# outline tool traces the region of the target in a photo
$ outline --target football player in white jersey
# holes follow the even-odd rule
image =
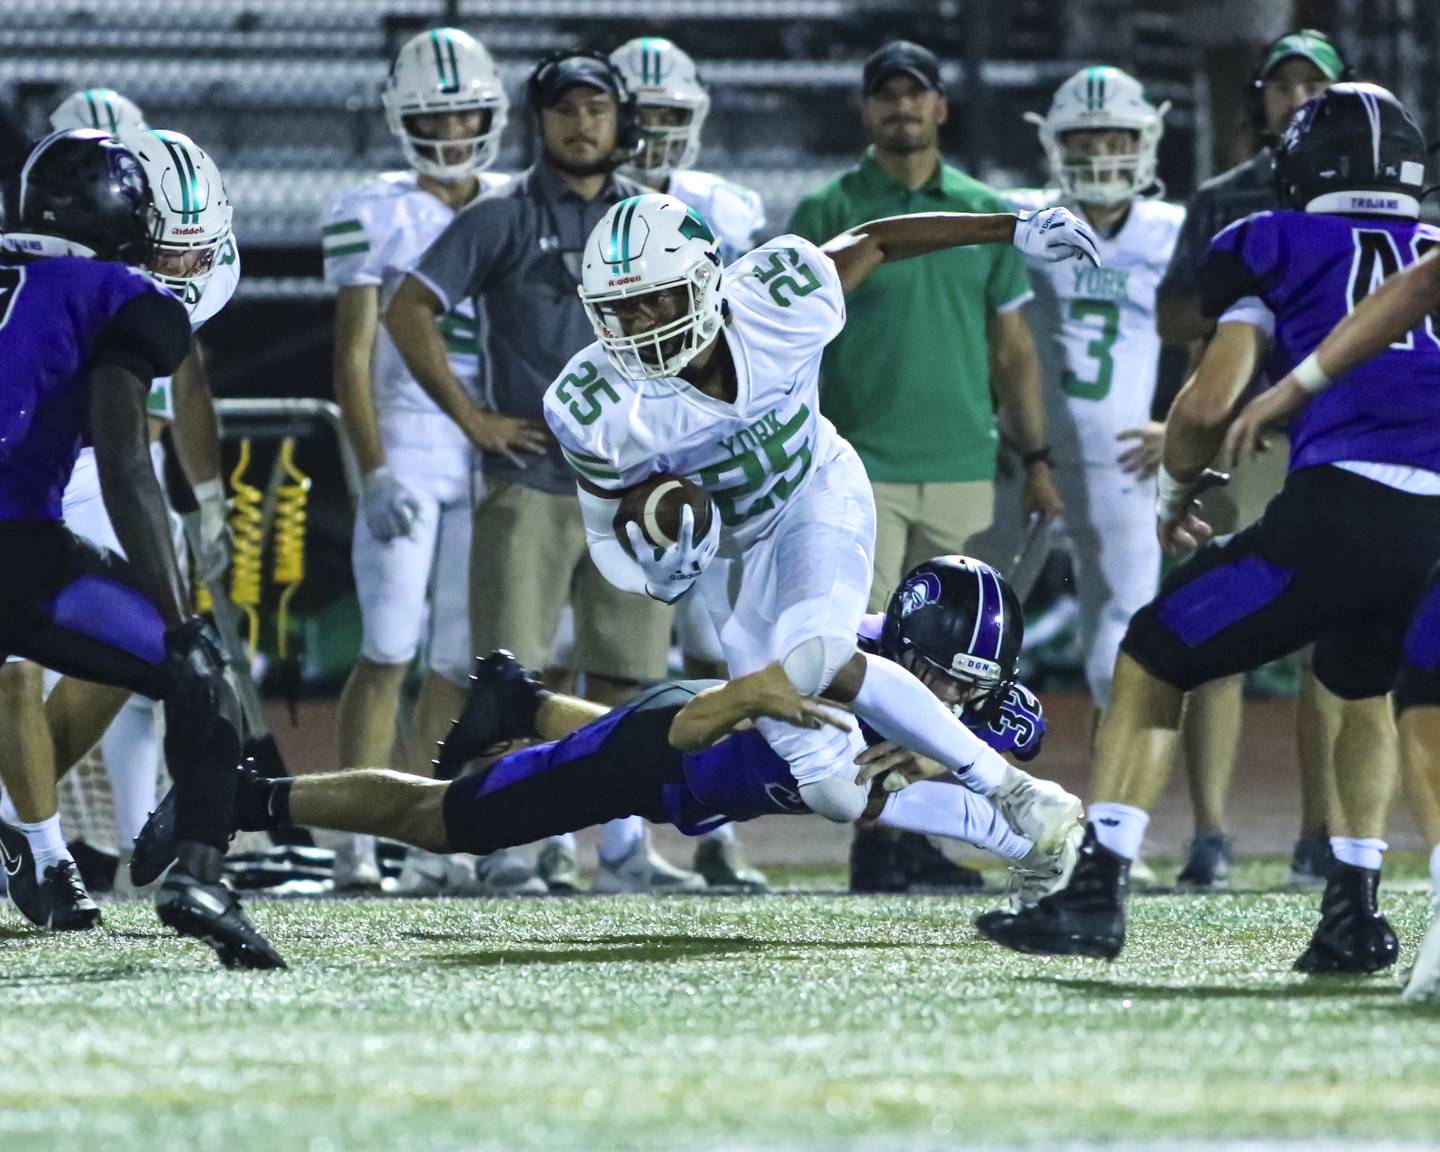
[[[486,171],[495,160],[508,113],[508,100],[489,51],[464,31],[441,27],[417,34],[400,47],[382,94],[388,127],[402,145],[410,170],[385,173],[342,194],[323,219],[324,279],[337,288],[334,380],[348,435],[364,476],[353,541],[353,566],[363,621],[362,653],[347,682],[340,703],[340,764],[390,764],[403,682],[423,639],[428,663],[416,711],[417,759],[409,768],[428,774],[429,752],[462,704],[469,663],[468,585],[472,514],[478,463],[468,440],[412,379],[378,317],[408,269],[461,209],[505,180]],[[473,306],[466,300],[440,321],[457,378],[479,388],[479,335]],[[473,883],[473,863],[414,855],[401,882],[409,892]],[[373,840],[337,843],[336,887],[379,885]]]
[[[205,151],[182,133],[141,128],[120,137],[143,165],[163,227],[147,272],[186,302],[194,331],[218,313],[233,296],[241,273],[238,249],[231,231],[232,208],[217,166]],[[162,750],[159,703],[115,688],[47,672],[43,673],[47,697],[42,725],[48,721],[55,756],[45,772],[58,779],[99,741],[112,790],[120,861],[116,876],[117,889],[128,885],[128,859],[134,840],[155,802]],[[165,461],[159,435],[169,426],[179,460],[199,504],[200,549],[193,559],[197,580],[218,578],[228,563],[225,501],[213,401],[198,342],[172,377],[155,380],[147,400],[153,461],[158,475]],[[106,512],[93,448],[81,451],[62,499],[65,526],[94,543],[124,555]],[[57,815],[38,824],[21,824],[8,795],[0,805],[0,818],[24,829],[38,860],[47,864],[68,858]],[[99,920],[80,903],[56,915],[54,927],[88,927]],[[52,117],[52,122],[75,110],[96,105],[70,97]],[[171,510],[175,553],[186,554],[180,518]],[[87,118],[75,126],[91,126]]]
[[[1155,596],[1162,558],[1153,525],[1153,476],[1163,426],[1150,420],[1161,346],[1154,322],[1157,292],[1184,220],[1183,208],[1146,195],[1155,189],[1156,154],[1167,106],[1151,105],[1138,81],[1115,67],[1082,68],[1057,88],[1046,116],[1028,113],[1026,119],[1037,125],[1055,188],[1005,194],[1020,209],[1064,204],[1086,219],[1097,234],[1103,267],[1030,262],[1040,306],[1058,311],[1053,323],[1036,327],[1053,333],[1052,377],[1045,390],[1054,477],[1065,502],[1063,525],[1074,562],[1087,681],[1097,710],[1106,706],[1118,648],[1131,615]],[[997,512],[1008,504],[997,498]]]
[[[1006,763],[967,730],[910,670],[858,651],[855,636],[868,601],[875,528],[873,495],[859,458],[818,410],[818,374],[823,349],[845,324],[845,295],[882,263],[970,243],[1008,243],[1054,259],[1097,258],[1089,229],[1060,207],[1026,217],[937,213],[875,221],[833,239],[823,250],[797,236],[781,236],[722,271],[716,238],[701,216],[674,197],[649,194],[623,200],[609,211],[585,243],[580,292],[599,340],[574,356],[545,396],[545,417],[576,473],[591,555],[604,576],[619,588],[671,602],[690,591],[702,596],[717,627],[732,676],[740,676],[778,661],[799,692],[844,702],[883,737],[943,764],[951,779],[993,799],[1011,826],[1049,852],[1075,831],[1081,809],[1077,798]],[[866,809],[870,771],[853,763],[863,743],[854,732],[806,730],[768,719],[758,725],[773,749],[788,761],[808,808],[835,821],[852,822]],[[632,521],[623,545],[613,526],[624,490],[661,472],[684,475],[708,492],[717,512],[700,540],[688,508],[674,545],[652,548]]]
[[[690,56],[666,38],[638,36],[611,53],[610,61],[620,72],[635,99],[641,130],[641,147],[621,173],[658,192],[668,193],[698,212],[716,234],[722,265],[730,264],[750,250],[766,219],[760,193],[692,166],[699,157],[702,130],[711,102]],[[676,606],[676,638],[684,659],[686,675],[693,678],[723,678],[727,672],[717,633],[699,597],[686,597]],[[712,887],[736,886],[761,891],[768,886],[764,875],[743,861],[733,824],[725,824],[700,839],[696,849],[694,867]]]

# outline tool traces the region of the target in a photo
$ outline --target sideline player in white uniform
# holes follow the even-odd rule
[[[728,265],[750,251],[766,220],[760,193],[714,174],[692,168],[699,156],[702,130],[711,102],[690,56],[666,38],[640,37],[629,41],[609,55],[611,63],[619,70],[634,97],[642,133],[642,146],[621,173],[660,193],[668,193],[698,212],[715,233],[722,265]],[[688,678],[724,678],[726,671],[724,653],[714,626],[699,597],[684,597],[676,607],[675,630]],[[724,824],[698,841],[693,865],[710,886],[763,890],[769,885],[762,873],[744,863],[733,824]]]
[[[177,132],[132,127],[120,137],[144,166],[163,226],[148,273],[184,300],[195,331],[220,311],[233,296],[241,274],[238,250],[231,231],[232,208],[215,162],[187,136]],[[155,803],[162,752],[160,703],[116,689],[47,672],[43,672],[47,698],[44,723],[49,720],[56,749],[55,765],[62,775],[99,740],[112,792],[120,863],[116,875],[117,889],[128,885],[128,860],[135,838]],[[152,459],[159,476],[165,461],[159,434],[169,425],[184,474],[194,490],[200,512],[200,553],[194,557],[195,576],[203,581],[217,577],[227,566],[226,507],[213,402],[198,343],[172,377],[155,380],[148,398]],[[62,498],[65,526],[94,543],[123,555],[123,550],[106,513],[93,448],[82,449]],[[0,806],[0,817],[23,829],[43,867],[68,858],[57,816],[35,825],[21,824],[8,795]],[[140,121],[138,108],[109,90],[97,89],[70,96],[51,118],[54,124],[70,112],[107,106],[100,94],[108,93],[135,115],[102,117],[103,123]],[[170,512],[176,555],[185,555],[186,546],[179,516]],[[65,120],[65,127],[91,127],[89,115],[75,123]]]
[[[1007,243],[1057,259],[1096,255],[1088,229],[1062,208],[1029,216],[937,214],[877,220],[833,239],[823,251],[802,238],[786,235],[755,250],[722,273],[716,239],[701,216],[673,197],[649,194],[624,200],[609,210],[585,244],[580,292],[599,339],[572,359],[545,397],[545,416],[575,470],[592,558],[605,577],[622,589],[672,602],[696,586],[718,628],[731,674],[744,675],[778,661],[798,691],[844,702],[882,736],[942,764],[957,782],[993,799],[1012,827],[1049,852],[1075,833],[1081,807],[1077,798],[1010,765],[980,741],[910,671],[858,651],[855,638],[868,601],[875,527],[873,497],[860,460],[819,411],[818,375],[822,351],[845,323],[845,294],[881,263],[969,243]],[[767,719],[758,725],[773,749],[788,761],[808,808],[835,821],[854,821],[867,807],[869,772],[853,763],[864,742],[853,732],[811,730]],[[683,475],[707,490],[716,506],[707,535],[697,541],[688,508],[677,541],[666,548],[648,546],[635,523],[626,524],[628,551],[613,528],[622,491],[661,471]]]
[[[1074,561],[1087,681],[1097,710],[1107,705],[1116,656],[1131,615],[1154,597],[1159,581],[1161,554],[1153,523],[1152,483],[1164,426],[1150,421],[1161,345],[1155,326],[1156,293],[1183,224],[1184,208],[1144,195],[1155,186],[1156,152],[1168,106],[1152,106],[1138,81],[1115,67],[1095,66],[1077,72],[1058,87],[1046,116],[1026,115],[1037,126],[1056,189],[1005,193],[1015,207],[1029,210],[1063,203],[1087,220],[1098,237],[1103,266],[1031,263],[1041,303],[1059,312],[1054,323],[1042,326],[1052,332],[1058,356],[1047,357],[1058,375],[1045,390],[1054,476],[1065,502],[1063,526]]]
[[[424,639],[428,666],[416,708],[417,756],[410,769],[428,775],[429,753],[463,703],[469,668],[468,583],[472,516],[478,463],[467,439],[414,381],[377,318],[407,271],[460,209],[506,180],[485,172],[497,155],[509,104],[493,61],[484,46],[461,30],[437,27],[412,37],[399,49],[383,94],[388,127],[399,140],[412,170],[386,173],[342,193],[321,226],[325,280],[337,290],[334,380],[348,435],[363,474],[363,490],[354,528],[353,567],[363,620],[362,652],[340,698],[340,763],[390,765],[404,678]],[[473,306],[466,300],[440,321],[453,371],[473,388],[480,387],[479,336]],[[401,887],[410,891],[472,885],[473,862],[415,855],[408,861]],[[336,887],[379,886],[373,838],[337,843]],[[527,873],[518,884],[537,887]]]
[[[74,128],[93,128],[119,137],[146,129],[142,111],[135,103],[115,90],[101,87],[79,90],[66,97],[50,115],[49,121],[54,131],[62,131]]]

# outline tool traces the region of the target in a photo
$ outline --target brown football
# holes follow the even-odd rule
[[[628,553],[632,551],[624,525],[631,521],[637,522],[647,541],[658,547],[667,547],[675,542],[681,526],[681,511],[687,504],[692,508],[695,522],[694,539],[699,540],[709,531],[712,517],[715,513],[713,503],[704,489],[682,477],[665,474],[657,474],[626,490],[612,524],[617,537]]]

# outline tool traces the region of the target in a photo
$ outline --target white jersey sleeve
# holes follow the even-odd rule
[[[198,331],[205,323],[219,313],[234,296],[240,279],[240,262],[238,246],[232,234],[225,243],[216,257],[214,268],[199,299],[189,310],[192,332]],[[147,414],[154,418],[173,422],[175,418],[173,376],[155,378],[147,395]]]
[[[544,395],[543,414],[571,468],[593,488],[615,493],[631,486],[660,470],[654,452],[630,433],[632,421],[652,424],[663,414],[658,404],[654,414],[641,411],[641,402],[646,389],[643,382],[630,381],[616,370],[597,341],[573,357]]]
[[[670,176],[668,192],[697,211],[711,227],[719,241],[722,264],[729,264],[749,251],[766,222],[763,200],[758,192],[711,173],[681,169]]]
[[[382,201],[374,195],[371,183],[344,191],[322,220],[321,235],[324,281],[336,287],[379,286],[384,282],[388,251],[384,226],[386,222],[378,209]]]
[[[838,271],[832,259],[811,241],[788,233],[765,243],[725,269],[723,287],[725,299],[733,307],[744,307],[754,323],[770,337],[788,343],[791,358],[821,352],[843,329],[846,316],[845,298]]]

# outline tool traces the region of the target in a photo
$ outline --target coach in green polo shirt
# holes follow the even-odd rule
[[[1032,295],[1021,255],[1012,247],[994,245],[942,252],[881,266],[847,298],[847,323],[825,354],[822,375],[822,410],[860,453],[875,489],[878,518],[872,609],[882,608],[905,570],[930,556],[963,551],[968,540],[991,523],[998,442],[995,412],[1027,461],[1026,508],[1054,515],[1060,511],[1059,497],[1048,473],[1038,360],[1020,307]],[[872,145],[857,165],[800,201],[789,230],[818,243],[873,218],[930,211],[1005,212],[1008,206],[988,187],[941,161],[937,135],[948,112],[935,55],[916,44],[897,40],[874,53],[864,64],[862,118]]]

